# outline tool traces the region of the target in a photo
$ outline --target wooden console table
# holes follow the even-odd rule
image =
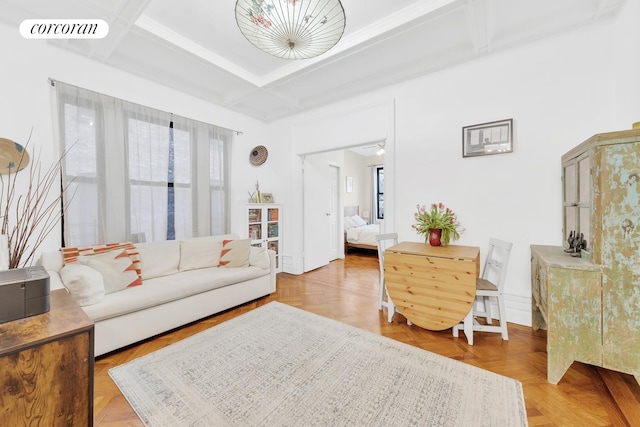
[[[426,329],[440,331],[451,327],[461,322],[473,306],[476,290],[476,279],[479,275],[479,265],[480,251],[478,247],[454,245],[435,247],[420,242],[403,242],[386,249],[384,257],[384,274],[388,294],[402,315],[416,325]]]
[[[94,325],[64,288],[50,292],[50,312],[0,324],[0,400],[2,408],[0,412],[0,426],[36,425],[59,426],[93,426]]]

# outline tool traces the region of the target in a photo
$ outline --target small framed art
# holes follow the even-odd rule
[[[471,157],[495,154],[500,154],[513,152],[513,119],[508,119],[497,121],[468,126],[462,128],[463,138],[462,145],[463,157]]]
[[[274,200],[273,197],[272,193],[262,193],[261,195],[261,199],[262,203],[273,203]]]
[[[346,192],[348,193],[352,193],[353,191],[353,177],[351,176],[347,176],[346,179]]]

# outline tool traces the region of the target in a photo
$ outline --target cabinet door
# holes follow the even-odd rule
[[[588,153],[585,153],[568,162],[563,165],[563,233],[565,243],[572,232],[577,236],[582,236],[587,242],[587,251],[592,244],[591,233],[591,223],[590,218],[592,182],[591,181],[591,159]]]
[[[93,344],[88,331],[69,336],[11,354],[0,358],[0,371],[3,377],[0,401],[4,403],[0,415],[0,425],[5,426],[38,425],[83,426],[92,425],[92,403],[93,399],[91,384],[93,373],[88,355],[92,354],[89,346]]]
[[[600,202],[598,213],[602,217],[601,240],[601,263],[606,266],[603,290],[604,367],[640,376],[640,254],[637,250],[640,246],[640,184],[638,180],[640,173],[640,142],[611,145],[604,148],[600,168],[600,175],[607,178],[601,180]]]
[[[548,271],[549,298],[548,303],[548,326],[547,341],[548,363],[548,380],[552,383],[557,383],[574,361],[578,361],[602,367],[601,291],[601,273],[597,271],[581,270],[557,267],[550,267]]]

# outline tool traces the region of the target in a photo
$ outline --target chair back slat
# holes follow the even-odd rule
[[[378,256],[379,262],[380,273],[384,275],[384,268],[383,264],[384,260],[384,252],[386,248],[398,243],[398,233],[387,233],[385,234],[381,234],[376,236]]]
[[[499,239],[491,238],[489,243],[489,247],[483,270],[482,278],[495,284],[499,291],[502,292],[505,281],[508,263],[513,244]]]

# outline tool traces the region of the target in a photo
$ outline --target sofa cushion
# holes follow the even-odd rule
[[[114,250],[100,254],[88,256],[78,256],[76,261],[81,264],[86,265],[96,270],[102,275],[104,286],[105,294],[116,292],[124,289],[128,287],[141,285],[142,281],[138,275],[132,261],[129,257],[128,252],[124,249],[120,251]]]
[[[91,256],[108,252],[115,250],[125,250],[132,262],[135,270],[139,278],[142,278],[141,274],[139,257],[137,247],[130,242],[126,242],[122,243],[115,243],[101,244],[79,247],[68,247],[62,248],[62,252],[65,265],[76,262],[79,256]]]
[[[95,304],[101,301],[105,295],[103,280],[101,273],[93,269],[88,266],[77,263],[73,263],[65,266],[60,270],[60,276],[65,287],[69,292],[75,301],[81,306],[85,306]]]
[[[237,239],[235,240],[224,240],[222,243],[222,249],[218,266],[225,268],[240,268],[249,266],[249,255],[251,244],[251,239]]]
[[[186,239],[181,242],[181,249],[179,271],[185,271],[203,268],[214,267],[218,266],[220,260],[220,256],[222,248],[222,240],[238,238],[236,234],[223,235],[200,237]]]
[[[269,256],[265,247],[259,247],[251,246],[249,254],[249,265],[258,267],[264,269],[268,269],[270,265],[270,261]]]
[[[161,242],[152,242],[135,244],[139,254],[142,279],[145,280],[161,276],[169,275],[177,273],[180,261],[180,241],[163,241]]]
[[[129,287],[122,291],[109,294],[98,304],[82,308],[92,320],[96,322],[138,311],[226,286],[242,286],[241,282],[264,276],[270,274],[269,270],[264,270],[257,267],[250,267],[239,269],[222,269],[215,267],[211,267],[182,272],[176,275],[163,276],[145,281],[143,286]]]

